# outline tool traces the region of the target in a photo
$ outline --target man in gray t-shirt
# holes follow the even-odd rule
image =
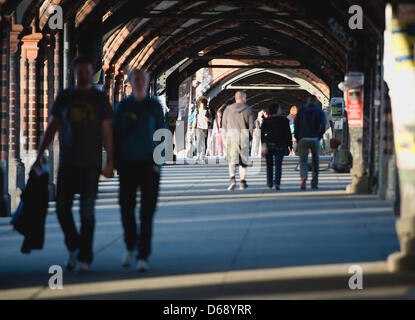
[[[236,166],[239,165],[240,185],[240,190],[243,190],[247,188],[246,178],[249,155],[249,137],[253,137],[254,119],[252,110],[246,103],[246,93],[238,90],[235,94],[235,103],[227,107],[226,108],[223,115],[223,128],[225,132],[226,148],[226,157],[229,167],[229,171],[231,182],[228,190],[231,191],[235,189],[236,185]]]
[[[52,107],[48,126],[40,145],[37,158],[33,166],[34,170],[40,168],[42,155],[54,139],[55,134],[59,129],[60,145],[60,162],[57,183],[57,195],[56,204],[57,216],[65,237],[65,243],[70,255],[66,263],[66,268],[71,269],[75,268],[76,257],[80,264],[78,272],[87,272],[93,258],[92,247],[95,221],[94,212],[95,201],[97,194],[99,176],[101,172],[102,146],[104,142],[108,157],[107,165],[102,172],[106,177],[111,178],[114,172],[113,151],[112,122],[113,112],[105,94],[92,88],[91,82],[94,71],[91,61],[85,57],[77,57],[73,63],[73,70],[76,80],[75,88],[62,91],[57,97]],[[81,227],[79,232],[74,222],[71,209],[75,192],[80,194]]]

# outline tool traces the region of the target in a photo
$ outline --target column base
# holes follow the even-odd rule
[[[403,252],[397,252],[390,254],[387,259],[387,266],[389,271],[392,272],[414,272],[415,270],[415,255],[410,255],[406,254]]]
[[[348,185],[346,188],[346,193],[351,194],[367,194],[370,192],[369,187],[369,182],[367,177],[361,177],[357,182],[353,181],[352,184]]]

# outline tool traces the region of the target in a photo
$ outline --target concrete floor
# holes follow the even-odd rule
[[[22,236],[12,230],[7,217],[0,220],[0,299],[47,299],[51,298],[88,299],[260,299],[331,299],[412,298],[415,276],[411,274],[388,274],[384,260],[388,255],[399,248],[394,226],[395,220],[390,202],[376,200],[375,196],[349,196],[344,191],[351,177],[326,171],[321,172],[319,191],[299,191],[299,173],[292,161],[285,164],[281,191],[268,191],[265,187],[265,169],[248,177],[249,188],[244,191],[227,192],[228,179],[226,165],[181,165],[164,167],[159,204],[154,227],[153,252],[150,261],[152,271],[141,275],[133,269],[124,269],[119,264],[124,248],[117,197],[118,186],[117,179],[102,180],[96,209],[95,258],[90,274],[86,275],[64,272],[64,290],[51,290],[48,286],[48,270],[50,265],[62,265],[66,255],[62,234],[55,215],[53,202],[47,220],[45,248],[27,255],[20,254]],[[349,266],[356,264],[363,268],[363,290],[349,290]]]

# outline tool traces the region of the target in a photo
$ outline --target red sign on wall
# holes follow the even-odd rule
[[[363,121],[363,85],[359,88],[353,89],[348,90],[346,94],[346,106],[347,110],[348,120],[349,127],[363,127],[364,122]]]

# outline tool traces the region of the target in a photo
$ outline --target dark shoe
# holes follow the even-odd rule
[[[300,189],[303,190],[307,189],[306,188],[306,180],[302,180],[301,183]]]
[[[77,250],[73,250],[75,251],[69,251],[68,259],[66,260],[65,261],[65,266],[66,270],[70,271],[74,270],[76,266],[76,262]]]
[[[311,189],[316,190],[320,189],[317,187],[319,186],[312,186]]]
[[[280,185],[275,185],[275,190],[278,190],[276,191],[280,190]]]
[[[242,190],[245,190],[248,186],[247,182],[245,180],[241,180],[240,184],[240,188],[238,189]]]

